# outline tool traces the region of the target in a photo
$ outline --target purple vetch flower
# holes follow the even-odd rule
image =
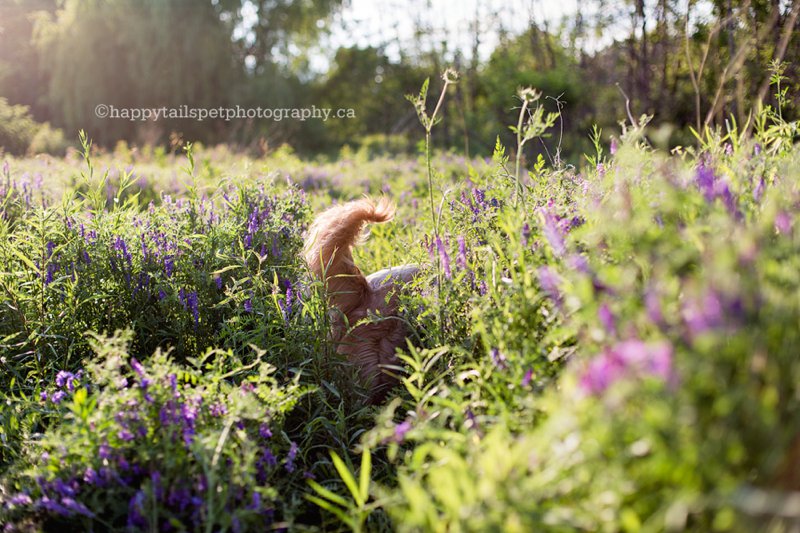
[[[616,327],[615,318],[613,313],[607,303],[604,302],[600,307],[598,311],[598,317],[603,327],[608,334],[612,335],[616,333]]]
[[[664,318],[661,310],[661,306],[657,292],[651,287],[646,290],[644,296],[644,302],[648,318],[655,324],[659,325],[664,323]]]
[[[478,285],[479,294],[482,296],[486,295],[488,291],[488,288],[486,283],[485,280],[481,280]]]
[[[666,342],[646,343],[637,339],[620,342],[611,348],[607,349],[590,361],[580,378],[580,387],[585,393],[593,395],[601,395],[610,387],[619,380],[635,377],[652,377],[668,384],[673,384],[675,380],[672,358],[673,357],[672,346]]]
[[[118,252],[119,252],[122,258],[128,265],[130,267],[132,263],[132,257],[128,250],[127,244],[123,238],[119,236],[116,236],[113,242],[113,249]]]
[[[269,427],[266,423],[262,423],[259,427],[259,434],[262,438],[267,439],[271,438],[273,435]]]
[[[294,460],[295,461],[297,453],[299,449],[296,443],[292,441],[290,445],[290,449],[287,455],[285,466],[286,471],[290,473],[295,470]]]
[[[590,274],[590,269],[588,261],[584,255],[576,253],[569,255],[567,262],[568,266],[578,272],[585,274]]]
[[[493,364],[498,368],[502,370],[507,368],[507,360],[505,355],[500,352],[498,348],[492,348],[490,351],[490,357]]]
[[[118,438],[124,442],[128,442],[134,440],[135,436],[128,429],[124,428],[117,433]]]
[[[566,247],[564,237],[564,232],[568,227],[562,227],[561,219],[548,207],[547,209],[539,209],[543,219],[542,232],[553,250],[554,254],[559,257],[563,256],[566,251]]]
[[[253,309],[252,300],[249,298],[245,300],[243,304],[243,308],[246,313],[252,313]]]
[[[261,497],[258,492],[254,491],[251,497],[251,504],[247,508],[247,509],[256,511],[261,509],[262,505]]]
[[[256,479],[258,483],[262,484],[266,483],[268,471],[276,466],[277,466],[277,459],[274,455],[269,447],[264,447],[260,457],[256,461]]]
[[[450,266],[450,259],[446,249],[440,237],[436,235],[435,241],[435,245],[437,249],[441,263],[444,274],[446,279],[450,280],[452,278],[452,274]]]
[[[727,182],[723,179],[717,178],[712,168],[702,161],[698,166],[696,171],[695,180],[699,190],[703,193],[704,197],[708,203],[712,203],[715,199],[719,198],[723,203],[730,214],[738,218],[741,217],[738,207],[736,198],[731,191]]]
[[[43,401],[47,401],[48,397],[48,395],[47,391],[41,391],[40,396],[40,400]]]
[[[54,404],[60,404],[61,401],[66,397],[66,393],[63,391],[57,391],[52,395],[51,399]]]
[[[82,374],[81,372],[74,374],[70,372],[61,370],[63,371],[58,371],[55,381],[56,386],[63,389],[66,385],[67,390],[74,391],[74,381],[79,380]]]
[[[90,466],[86,468],[83,477],[83,481],[91,486],[99,482],[99,477],[96,471]]]
[[[139,361],[135,358],[131,358],[130,364],[132,368],[140,377],[144,376],[145,372],[143,367]]]
[[[714,290],[708,290],[704,295],[702,300],[694,299],[688,299],[682,310],[683,319],[691,336],[695,337],[707,331],[721,327],[723,324],[723,306],[719,296]]]
[[[758,156],[761,152],[762,150],[762,146],[758,143],[757,142],[754,146],[754,155]]]
[[[269,447],[265,447],[265,448],[262,454],[262,458],[265,464],[269,466],[273,467],[277,466],[277,459],[274,455]]]
[[[111,454],[111,448],[107,442],[103,442],[98,449],[98,456],[102,459],[106,460],[110,458]]]
[[[777,232],[783,234],[787,234],[791,233],[793,222],[791,217],[788,213],[784,211],[779,211],[775,217],[774,224],[775,228]]]
[[[214,279],[215,284],[218,290],[221,290],[223,284],[221,276],[216,276]]]
[[[153,492],[156,500],[159,501],[163,498],[163,487],[161,481],[161,475],[159,471],[156,470],[151,472],[150,476],[151,486]]]
[[[617,141],[615,137],[612,137],[610,142],[609,151],[611,155],[615,155],[617,153],[618,149],[618,145]]]
[[[716,178],[712,169],[704,163],[700,163],[696,170],[695,181],[698,187],[705,197],[708,202],[714,201],[714,184]]]
[[[170,255],[165,256],[163,261],[165,273],[168,278],[172,277],[174,270],[174,256]]]
[[[217,402],[209,406],[209,411],[212,416],[217,417],[221,417],[227,414],[227,408],[222,402]]]
[[[542,289],[554,302],[559,303],[561,302],[560,286],[561,280],[557,273],[550,266],[542,266],[537,270],[540,285]]]
[[[196,327],[199,323],[199,312],[198,293],[195,291],[191,291],[193,292],[188,293],[186,300],[186,305],[188,309],[191,313],[193,317],[195,325]]]
[[[524,388],[528,387],[532,381],[533,375],[533,371],[532,369],[528,369],[525,373],[521,381],[521,386]]]
[[[128,528],[137,529],[142,529],[147,527],[147,521],[144,515],[145,495],[144,491],[140,489],[134,495],[129,502],[128,519],[127,524]]]
[[[30,505],[34,502],[28,494],[22,493],[18,493],[13,496],[7,500],[7,505],[12,507]]]
[[[412,425],[410,420],[405,420],[405,421],[395,426],[394,431],[393,437],[393,441],[397,443],[403,443],[408,432],[412,429]]]
[[[279,300],[278,304],[285,323],[288,325],[289,320],[293,307],[293,303],[294,297],[292,285],[289,280],[285,280],[284,284],[286,287],[285,297]],[[277,293],[277,286],[276,291]]]
[[[521,232],[521,243],[523,247],[527,248],[529,240],[531,234],[531,230],[530,225],[526,222],[523,226]]]
[[[456,263],[457,267],[462,270],[467,270],[467,258],[465,238],[462,234],[457,237],[458,249],[458,253]]]
[[[755,202],[760,202],[763,196],[766,184],[762,175],[758,180],[753,190],[753,194],[752,195]]]
[[[61,500],[61,505],[70,512],[74,514],[78,514],[92,518],[95,515],[82,503],[77,501],[70,497],[63,497]]]

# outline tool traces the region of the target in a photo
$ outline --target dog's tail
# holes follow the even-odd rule
[[[386,222],[394,216],[394,208],[387,198],[381,198],[377,203],[370,199],[365,198],[332,207],[320,214],[315,220],[309,230],[305,245],[304,253],[306,261],[314,275],[319,279],[324,279],[330,300],[347,316],[351,310],[359,305],[368,289],[367,281],[354,262],[351,251],[353,246],[361,240],[362,231],[366,223]]]

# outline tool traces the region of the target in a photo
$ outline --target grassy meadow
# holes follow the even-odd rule
[[[550,130],[549,146],[559,142],[554,118],[541,112],[534,94],[523,92],[516,146],[501,146],[483,158],[465,158],[424,144],[436,122],[420,103],[420,156],[390,156],[346,148],[334,159],[307,160],[282,147],[258,159],[217,147],[187,146],[177,153],[118,144],[114,151],[94,149],[86,136],[64,158],[3,156],[0,182],[0,520],[8,531],[341,531],[788,531],[800,521],[800,172],[797,127],[768,108],[755,120],[751,136],[735,126],[700,133],[694,144],[668,153],[651,148],[645,119],[594,135],[595,148],[578,167],[543,157],[531,162],[512,156]],[[320,209],[363,195],[390,197],[398,206],[395,221],[371,227],[369,240],[355,251],[357,263],[367,274],[390,265],[420,264],[423,272],[400,300],[412,334],[396,371],[402,381],[383,406],[368,405],[355,368],[331,349],[325,298],[300,258],[304,230]]]

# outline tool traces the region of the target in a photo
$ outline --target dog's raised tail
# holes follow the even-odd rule
[[[354,262],[352,256],[352,247],[360,241],[365,224],[389,221],[394,216],[394,208],[385,196],[376,202],[371,199],[366,198],[331,207],[319,215],[310,227],[305,243],[304,256],[313,274],[318,278],[326,280],[328,292],[332,300],[343,312],[347,313],[348,302],[354,301],[362,295],[367,286],[365,278]]]

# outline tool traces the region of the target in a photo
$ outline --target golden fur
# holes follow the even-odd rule
[[[391,220],[395,210],[385,197],[377,202],[365,198],[329,208],[317,217],[309,230],[304,252],[305,259],[313,275],[324,282],[327,295],[334,312],[332,336],[338,351],[359,366],[361,376],[370,389],[372,402],[381,401],[394,381],[384,367],[396,364],[395,350],[405,343],[407,332],[403,321],[398,318],[398,303],[395,291],[397,285],[410,281],[418,270],[415,266],[392,267],[365,277],[353,260],[352,247],[361,241],[363,228],[368,223],[379,223]]]

